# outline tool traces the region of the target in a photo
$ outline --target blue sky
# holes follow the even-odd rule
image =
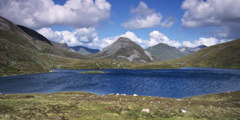
[[[51,40],[57,42],[66,43],[70,46],[75,46],[79,45],[101,49],[114,42],[118,37],[123,36],[128,37],[143,47],[146,48],[159,43],[164,43],[176,47],[184,46],[195,47],[203,44],[209,46],[235,39],[239,37],[240,25],[240,15],[238,11],[240,11],[240,0],[229,0],[225,1],[219,0],[67,0],[41,0],[37,1],[33,0],[12,0],[10,1],[0,1],[0,15],[9,19],[15,23],[23,25],[34,29]]]

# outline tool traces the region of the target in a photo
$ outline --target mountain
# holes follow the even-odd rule
[[[98,49],[93,49],[82,46],[77,46],[73,47],[69,47],[71,48],[76,52],[84,55],[89,54],[94,54],[100,52],[100,50]]]
[[[124,37],[120,37],[119,39],[110,45],[106,47],[100,52],[95,55],[95,58],[100,59],[115,59],[124,60],[132,62],[150,62],[152,61],[152,57],[151,54],[146,51],[134,42],[128,38]]]
[[[48,71],[48,70],[53,64],[57,62],[61,62],[65,60],[65,58],[72,59],[72,58],[77,59],[85,60],[86,59],[91,59],[87,57],[76,53],[67,51],[59,48],[52,45],[50,41],[35,31],[25,27],[21,26],[20,27],[16,25],[10,21],[2,17],[0,17],[0,70],[0,75],[7,74],[26,73],[30,73]]]
[[[68,46],[67,43],[59,43],[51,41],[51,43],[52,45],[61,49],[62,49],[72,52],[76,52],[76,51]]]
[[[152,54],[154,56],[158,57],[160,61],[165,61],[178,58],[179,57],[181,57],[187,55],[187,53],[179,51],[177,48],[167,45],[167,44],[160,43],[156,45],[148,48],[146,49],[145,50]]]
[[[179,51],[184,52],[190,54],[198,51],[202,49],[208,47],[204,45],[200,45],[200,46],[189,48],[191,47],[187,47],[183,46],[178,48]]]

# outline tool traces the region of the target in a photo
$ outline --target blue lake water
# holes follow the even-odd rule
[[[212,93],[217,93],[240,90],[240,70],[230,69],[197,68],[184,68],[180,69],[148,70],[119,69],[109,70],[101,70],[105,72],[104,74],[82,74],[81,72],[88,70],[54,70],[55,72],[51,73],[33,74],[25,75],[21,75],[6,77],[0,77],[0,93],[10,94],[17,93],[49,93],[65,91],[82,91],[94,93],[99,95],[103,95],[111,93],[115,93],[126,94],[130,95],[135,94],[149,96],[169,97],[174,98],[179,98],[188,97],[207,94]]]

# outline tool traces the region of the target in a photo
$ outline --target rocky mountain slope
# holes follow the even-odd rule
[[[131,40],[125,37],[120,37],[119,39],[112,44],[103,49],[102,51],[95,55],[95,58],[100,59],[117,59],[124,60],[132,62],[142,62],[140,63],[151,62],[153,60],[151,54],[146,51],[134,42]]]

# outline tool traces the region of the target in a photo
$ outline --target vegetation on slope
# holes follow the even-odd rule
[[[114,120],[133,120],[140,119],[138,120],[146,119],[151,120],[160,119],[177,120],[200,119],[202,120],[207,119],[228,120],[240,119],[240,95],[239,97],[240,92],[235,92],[218,94],[214,94],[190,98],[178,99],[157,97],[139,96],[111,95],[97,95],[89,93],[79,92],[62,92],[64,93],[42,94],[16,94],[0,95],[0,119],[8,120],[19,119],[57,119],[61,120],[82,119],[87,120],[85,119]],[[144,109],[149,109],[149,113],[145,112],[140,112]]]
[[[76,59],[85,60],[90,59],[89,57],[81,55],[77,53],[69,52],[51,45],[49,42],[44,39],[43,40],[35,39],[42,35],[28,28],[23,27],[26,29],[31,32],[27,34],[18,27],[9,21],[4,18],[0,17],[0,76],[4,75],[23,74],[30,73],[47,72],[49,68],[54,67],[50,64],[54,64],[57,62],[51,61],[53,62],[48,62],[50,61],[45,59],[41,59],[42,57],[40,56],[48,56],[48,58],[53,56],[52,60],[53,59],[55,59],[55,56],[61,56],[57,58],[59,58],[63,57],[68,58],[72,58]],[[32,37],[28,35],[29,34],[37,37]],[[60,64],[63,64],[67,61],[64,61]]]
[[[171,68],[191,67],[206,67],[225,68],[240,68],[240,39],[236,39],[238,40],[234,40],[224,43],[205,48],[195,53],[179,58],[174,60],[161,62],[152,63],[144,65],[139,66],[138,68],[143,68],[150,69],[166,67]]]

